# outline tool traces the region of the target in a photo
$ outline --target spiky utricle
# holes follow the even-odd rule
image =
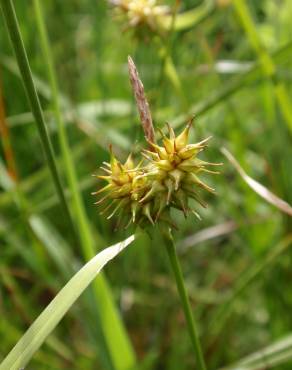
[[[212,193],[214,193],[214,189],[209,186],[200,179],[198,175],[203,172],[214,173],[219,172],[209,170],[205,167],[220,165],[220,164],[211,163],[200,160],[197,156],[206,146],[209,138],[195,144],[188,144],[189,131],[191,126],[191,121],[182,132],[176,137],[173,130],[169,126],[169,137],[166,137],[161,131],[162,139],[162,146],[149,142],[153,151],[143,150],[144,157],[150,162],[146,176],[150,183],[154,182],[157,189],[159,188],[159,196],[162,203],[160,207],[161,212],[169,207],[174,207],[182,210],[186,216],[189,211],[193,211],[189,208],[188,201],[190,198],[195,199],[201,206],[205,207],[206,205],[200,198],[198,191],[200,188]]]
[[[135,217],[138,210],[135,204],[140,197],[141,189],[142,191],[146,179],[141,179],[137,182],[137,177],[142,173],[139,165],[135,167],[134,163],[130,155],[124,165],[116,159],[112,152],[110,163],[104,162],[104,167],[100,167],[106,174],[101,176],[97,176],[98,178],[106,181],[107,185],[92,194],[102,196],[95,204],[100,205],[102,208],[100,213],[107,215],[108,220],[116,214],[124,216],[122,220],[124,225],[126,220],[129,221],[129,215],[134,214],[134,222],[136,217]]]
[[[188,144],[188,138],[191,124],[190,122],[177,138],[169,126],[169,138],[162,133],[162,146],[149,142],[152,150],[144,150],[143,155],[148,163],[142,167],[141,163],[135,167],[130,155],[125,164],[121,164],[112,154],[110,163],[106,163],[102,169],[106,172],[106,176],[97,176],[109,182],[106,186],[94,194],[100,194],[105,192],[105,196],[98,201],[104,208],[102,213],[109,212],[108,218],[119,212],[121,220],[128,224],[132,222],[143,227],[149,223],[153,224],[159,221],[175,226],[170,217],[170,211],[172,207],[183,211],[185,217],[191,211],[197,215],[196,211],[189,208],[189,198],[196,200],[202,207],[206,207],[198,192],[199,188],[214,194],[214,190],[199,178],[199,174],[203,172],[212,173],[219,173],[210,170],[205,167],[221,165],[200,160],[197,156],[206,146],[209,138],[195,144]],[[105,207],[105,201],[109,202]]]

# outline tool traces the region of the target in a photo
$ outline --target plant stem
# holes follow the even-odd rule
[[[46,66],[49,83],[51,90],[51,97],[57,126],[61,152],[63,159],[64,167],[64,171],[67,178],[69,188],[71,193],[72,199],[71,203],[74,217],[76,220],[76,228],[79,229],[80,239],[86,260],[90,259],[96,254],[87,220],[83,202],[79,191],[77,175],[76,174],[75,167],[70,149],[64,122],[63,123],[62,113],[59,96],[59,90],[53,62],[53,57],[50,48],[46,27],[44,21],[40,1],[34,0],[33,4],[36,16],[37,29],[39,34],[40,44],[44,59],[44,65]],[[101,237],[99,241],[103,241]]]
[[[62,114],[62,107],[60,103],[60,95],[53,57],[42,8],[42,4],[41,0],[33,0],[33,4],[36,17],[37,28],[40,38],[40,44],[47,70],[48,78],[52,94],[52,103],[57,125],[61,151],[64,162],[64,168],[72,198],[72,208],[77,231],[79,231],[80,241],[84,259],[88,262],[96,253],[96,241],[92,235],[90,224],[79,188],[78,179],[72,154]],[[93,282],[93,294],[95,299],[96,307],[95,312],[97,311],[100,318],[100,323],[107,347],[108,352],[114,369],[119,370],[123,370],[132,368],[136,362],[134,350],[124,325],[117,309],[115,305],[114,298],[105,276],[101,273],[97,279]],[[97,234],[97,243],[102,243],[102,239],[101,235]]]
[[[177,287],[180,297],[186,321],[190,336],[197,361],[197,365],[199,370],[206,370],[206,367],[202,352],[197,330],[194,318],[192,313],[190,304],[189,299],[187,294],[181,269],[176,252],[174,241],[170,232],[163,235],[168,255],[175,278]]]
[[[1,0],[1,5],[8,31],[12,44],[19,68],[24,86],[38,130],[48,164],[53,180],[58,196],[64,212],[72,229],[75,230],[73,224],[65,197],[60,178],[57,169],[55,161],[53,149],[48,135],[42,109],[40,103],[33,80],[32,73],[30,68],[28,59],[22,38],[17,18],[12,0]]]
[[[251,45],[255,51],[258,59],[261,64],[264,75],[272,82],[275,96],[284,119],[291,133],[292,131],[292,107],[291,100],[288,93],[285,85],[279,78],[276,70],[276,66],[271,56],[262,43],[257,31],[256,24],[255,24],[248,6],[245,0],[234,0],[233,3],[234,8],[245,31]]]

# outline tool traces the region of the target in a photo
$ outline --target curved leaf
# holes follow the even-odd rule
[[[125,248],[134,241],[135,237],[133,235],[123,241],[103,250],[94,257],[79,270],[61,290],[30,327],[0,365],[0,370],[17,370],[24,367],[46,339],[73,304],[88,286],[105,265]]]
[[[175,17],[173,28],[176,31],[181,31],[193,27],[199,23],[209,15],[212,13],[215,8],[213,0],[206,0],[199,6],[187,11],[177,14]],[[173,16],[169,15],[160,20],[164,28],[168,30],[172,28]]]
[[[251,189],[259,195],[268,202],[276,207],[283,212],[291,216],[292,216],[292,207],[288,203],[277,196],[261,184],[246,174],[246,173],[237,161],[233,156],[226,148],[222,148],[221,151],[235,168],[243,179]]]
[[[270,345],[246,357],[235,364],[225,367],[220,370],[260,370],[266,368],[271,368],[278,365],[286,363],[292,359],[292,334],[282,339],[281,339]]]

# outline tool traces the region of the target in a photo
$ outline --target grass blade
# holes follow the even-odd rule
[[[184,239],[178,244],[180,253],[184,253],[185,252],[192,247],[202,242],[221,236],[228,234],[236,230],[239,226],[235,221],[227,221],[222,223],[221,223],[214,226],[208,227],[201,230],[192,235],[188,236]]]
[[[223,368],[220,370],[259,370],[265,368],[272,368],[272,367],[286,362],[292,358],[292,334],[282,339],[281,339],[270,345],[244,358],[236,363]]]
[[[254,191],[264,199],[268,202],[276,207],[283,212],[291,216],[292,216],[292,207],[286,202],[274,194],[261,184],[246,174],[246,173],[237,161],[233,156],[226,148],[222,148],[221,151],[235,168],[243,179],[253,191]]]
[[[58,195],[64,212],[72,229],[74,229],[69,210],[65,197],[55,161],[53,149],[47,132],[42,109],[40,103],[33,80],[31,71],[21,34],[12,0],[1,0],[1,5],[4,17],[18,64],[26,93],[36,122],[40,137],[55,186]]]
[[[243,27],[252,46],[257,54],[259,60],[262,66],[263,71],[267,78],[269,78],[273,84],[274,89],[274,93],[278,102],[279,107],[290,131],[292,131],[292,107],[287,90],[283,82],[279,81],[278,77],[276,73],[276,66],[268,52],[262,44],[257,32],[256,27],[253,20],[248,7],[246,4],[245,0],[234,0],[233,4],[236,12]]]
[[[280,241],[274,248],[270,249],[266,255],[262,260],[257,262],[250,267],[239,277],[234,286],[233,290],[224,305],[220,307],[218,312],[214,316],[211,322],[210,326],[210,330],[211,336],[218,335],[224,326],[228,318],[232,311],[234,304],[236,300],[255,279],[257,277],[266,269],[276,262],[279,256],[280,256],[291,247],[292,241],[292,234],[288,234],[285,238]]]
[[[5,107],[2,90],[2,82],[0,78],[0,135],[3,148],[4,155],[7,165],[9,174],[15,179],[17,179],[17,169],[14,155],[11,142],[10,135],[10,130],[8,126],[8,123],[6,118]]]
[[[0,370],[17,370],[24,367],[46,339],[73,304],[107,263],[121,252],[125,248],[134,241],[135,237],[133,235],[123,241],[105,249],[93,258],[81,269],[76,273],[40,315],[21,338],[1,364]]]
[[[174,120],[172,120],[172,125],[175,129],[183,125],[189,117],[194,116],[198,117],[203,115],[216,106],[221,103],[226,101],[230,97],[245,87],[261,77],[261,67],[260,63],[254,63],[252,67],[248,71],[243,73],[239,77],[235,78],[218,90],[212,93],[206,98],[203,99],[191,107],[188,113],[179,116]],[[270,56],[274,63],[279,63],[283,60],[287,60],[291,57],[292,41],[289,41],[286,45],[280,48]]]
[[[196,7],[193,9],[180,13],[176,15],[173,27],[175,31],[181,31],[192,28],[197,25],[201,22],[206,18],[212,14],[215,9],[215,5],[213,0],[205,0],[201,5]],[[170,15],[164,17],[161,21],[163,27],[167,30],[171,29],[172,25],[172,16]]]
[[[37,24],[40,36],[41,46],[47,70],[50,86],[54,111],[58,128],[58,133],[62,155],[64,159],[64,167],[70,190],[71,190],[73,211],[76,218],[76,227],[79,231],[80,241],[84,259],[88,260],[94,256],[95,252],[95,243],[90,228],[89,222],[81,196],[79,189],[78,181],[73,160],[73,156],[71,152],[63,119],[59,96],[60,97],[53,59],[50,47],[40,1],[34,0],[34,8],[36,16]],[[94,292],[97,304],[97,308],[110,357],[113,364],[116,369],[123,370],[133,366],[135,362],[135,356],[129,339],[125,329],[116,309],[109,287],[104,276],[100,276],[98,280],[94,283]],[[123,353],[123,362],[120,356],[121,350]],[[101,241],[101,237],[97,238]]]

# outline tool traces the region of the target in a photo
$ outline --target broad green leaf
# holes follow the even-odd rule
[[[61,290],[25,333],[0,365],[0,370],[18,370],[26,366],[30,359],[39,348],[74,303],[93,280],[105,265],[130,244],[134,241],[135,237],[133,235],[123,241],[107,248],[102,251],[94,257],[79,270]]]

